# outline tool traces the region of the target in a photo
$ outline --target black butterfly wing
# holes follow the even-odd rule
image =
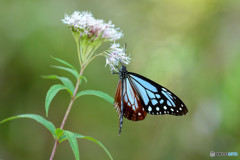
[[[147,114],[147,113],[144,109],[141,101],[139,96],[136,92],[133,87],[130,83],[129,78],[124,78],[126,79],[120,80],[119,80],[115,96],[115,99],[114,106],[119,116],[120,120],[120,128],[121,126],[121,108],[122,86],[123,88],[123,116],[130,120],[135,121],[144,120]],[[123,82],[123,87],[122,85]],[[122,84],[121,82],[122,81]]]
[[[181,116],[187,114],[188,110],[183,102],[173,93],[164,87],[156,83],[155,82],[135,73],[129,72],[128,73],[128,78],[131,84],[138,95],[140,99],[144,108],[149,114],[158,115],[165,114],[169,114],[177,116]]]

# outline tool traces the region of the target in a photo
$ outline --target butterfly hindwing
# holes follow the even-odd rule
[[[122,88],[123,87],[123,116],[130,120],[135,121],[142,120],[146,118],[147,112],[145,111],[140,99],[138,95],[131,84],[128,78],[124,78],[126,79],[123,79],[123,86],[122,86],[121,81],[121,79],[118,83],[117,91],[116,92],[114,106],[120,117],[121,111],[121,94],[122,96],[121,90],[121,86]]]
[[[121,90],[122,84],[120,79],[117,86],[117,89],[115,95],[114,107],[116,110],[118,114],[118,115],[120,119],[121,109]]]
[[[165,114],[169,114],[178,116],[185,115],[188,111],[185,105],[177,96],[167,89],[151,80],[147,79],[147,78],[137,74],[136,73],[128,72],[128,78],[134,89],[139,97],[141,102],[142,102],[144,108],[149,114],[158,115]]]

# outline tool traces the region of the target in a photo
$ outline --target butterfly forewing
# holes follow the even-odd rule
[[[124,78],[126,79],[123,79],[123,116],[130,120],[135,121],[142,120],[146,117],[147,113],[144,109],[144,108],[138,95],[131,84],[128,78]],[[116,93],[115,98],[114,106],[120,117],[121,105],[121,88],[122,86],[121,81],[119,81]]]
[[[129,72],[128,73],[128,78],[131,84],[132,88],[134,88],[134,89],[140,100],[143,105],[144,109],[150,114],[157,115],[165,114],[169,114],[178,116],[185,115],[188,111],[185,105],[177,96],[167,89],[160,85],[142,76],[135,73]]]

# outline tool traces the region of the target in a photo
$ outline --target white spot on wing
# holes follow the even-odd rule
[[[166,110],[167,110],[167,107],[166,106],[162,107]]]
[[[168,91],[164,88],[162,88],[163,91]]]
[[[150,105],[148,108],[149,113],[151,110],[152,112],[152,109]]]
[[[156,110],[159,111],[159,107],[156,107]]]

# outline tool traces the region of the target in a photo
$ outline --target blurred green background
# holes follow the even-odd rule
[[[107,102],[97,97],[87,96],[78,99],[74,105],[66,124],[65,129],[93,137],[99,140],[105,145],[116,160],[158,160],[162,159],[197,160],[210,159],[209,151],[227,152],[234,151],[240,153],[240,132],[239,123],[240,103],[239,99],[240,79],[240,1],[234,0],[132,0],[100,0],[79,1],[75,0],[35,0],[0,0],[0,119],[20,114],[29,113],[39,114],[45,117],[44,104],[46,93],[50,86],[58,81],[44,80],[39,76],[56,73],[60,75],[71,76],[65,72],[54,69],[49,66],[58,63],[51,59],[50,55],[61,58],[78,66],[76,46],[70,31],[61,21],[65,13],[71,14],[75,10],[90,10],[96,18],[113,21],[116,26],[121,28],[125,36],[119,42],[123,45],[126,41],[132,60],[128,70],[145,76],[163,85],[178,95],[185,102],[190,112],[185,116],[181,117],[167,116],[152,116],[148,115],[144,121],[134,122],[124,119],[122,135],[118,137],[118,117],[114,108]],[[38,160],[49,159],[54,142],[51,134],[41,125],[32,120],[26,119],[21,119],[8,122],[0,125],[0,160]],[[80,89],[92,89],[104,91],[114,97],[118,76],[112,75],[105,65],[105,59],[101,57],[94,60],[84,72],[89,81],[82,85]],[[56,127],[59,127],[70,99],[69,95],[65,92],[60,92],[53,101],[50,108],[48,120],[52,121]],[[100,147],[93,143],[85,140],[79,140],[80,157],[84,160],[103,159],[108,159],[107,155]],[[67,141],[58,146],[55,160],[75,159]],[[106,49],[109,45],[104,45],[100,50]]]

